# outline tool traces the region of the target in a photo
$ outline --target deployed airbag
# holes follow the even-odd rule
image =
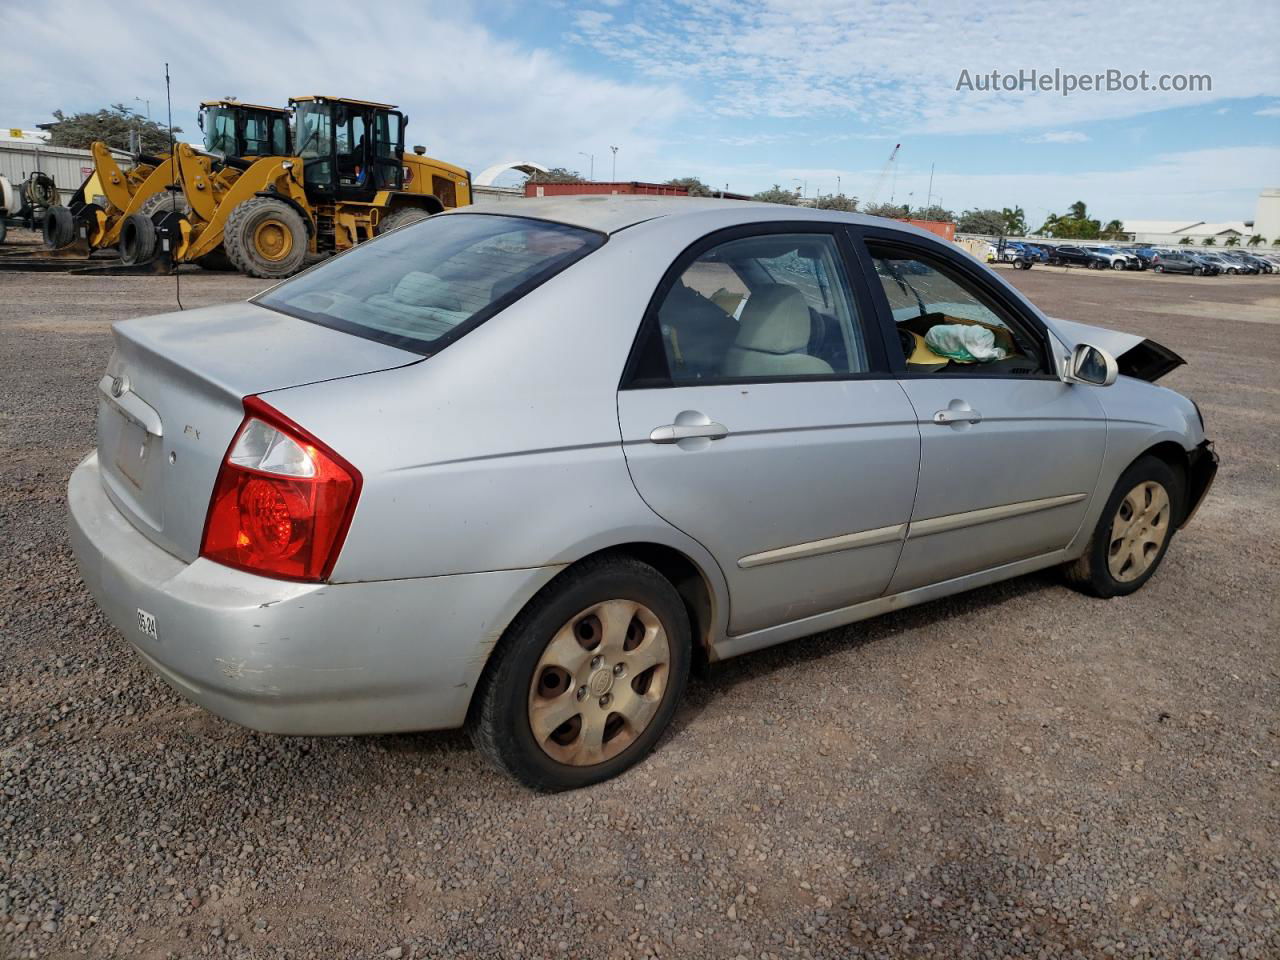
[[[1004,359],[1008,355],[1005,350],[995,345],[995,333],[984,326],[976,324],[937,324],[929,329],[925,336],[926,345],[936,353],[953,361],[963,363],[985,362]]]

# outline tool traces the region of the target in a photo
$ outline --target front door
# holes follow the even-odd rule
[[[1062,549],[1072,540],[1084,516],[1099,473],[1106,440],[1106,421],[1094,387],[1064,383],[1056,374],[1051,341],[1041,324],[978,268],[945,251],[898,241],[878,243],[869,237],[868,252],[881,312],[902,387],[911,401],[921,437],[921,466],[910,530],[889,591],[894,593]]]
[[[733,636],[793,621],[878,596],[887,587],[902,546],[915,489],[920,439],[913,409],[901,387],[886,374],[878,331],[859,308],[843,257],[852,249],[836,233],[810,223],[764,232],[761,226],[714,235],[688,251],[667,275],[650,311],[617,402],[628,467],[639,493],[656,513],[703,544],[718,560],[730,589],[729,631]]]

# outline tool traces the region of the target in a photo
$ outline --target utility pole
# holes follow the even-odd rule
[[[841,178],[838,174],[836,178],[837,180],[837,195],[842,195],[841,188]]]
[[[932,185],[935,163],[931,161],[931,167],[928,191],[928,199],[926,205],[926,210],[932,206]]]
[[[612,151],[612,167],[611,182],[616,182],[616,158],[619,147],[617,146],[610,146],[610,150]]]
[[[149,123],[151,119],[150,108],[150,101],[146,99],[135,96],[134,101],[144,103],[146,110],[146,116]]]
[[[594,155],[583,151],[578,151],[579,155],[586,156],[589,158],[589,181],[594,181]]]

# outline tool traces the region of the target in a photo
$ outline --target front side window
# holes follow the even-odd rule
[[[871,248],[872,260],[893,317],[908,373],[979,375],[1010,375],[1044,373],[1042,351],[1032,333],[1002,311],[969,280],[936,260],[889,248]]]
[[[333,127],[328,105],[316,102],[306,102],[298,106],[296,117],[296,137],[298,145],[298,156],[304,160],[304,176],[307,183],[321,186],[331,184],[332,176]]]
[[[264,293],[253,302],[286,314],[421,353],[432,353],[604,243],[602,234],[559,224],[508,216],[463,214],[438,216],[379,237]]]
[[[233,156],[237,153],[236,130],[236,111],[219,107],[208,108],[204,116],[205,150]]]
[[[865,343],[835,239],[829,234],[771,234],[727,241],[700,254],[676,279],[657,311],[657,323],[671,383],[678,385],[721,382],[745,379],[798,379],[866,372],[869,368]]]

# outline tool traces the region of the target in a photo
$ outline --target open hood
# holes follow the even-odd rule
[[[1140,336],[1058,318],[1047,318],[1052,331],[1071,349],[1083,342],[1105,350],[1116,358],[1120,374],[1152,382],[1156,381],[1187,361],[1163,345]]]

